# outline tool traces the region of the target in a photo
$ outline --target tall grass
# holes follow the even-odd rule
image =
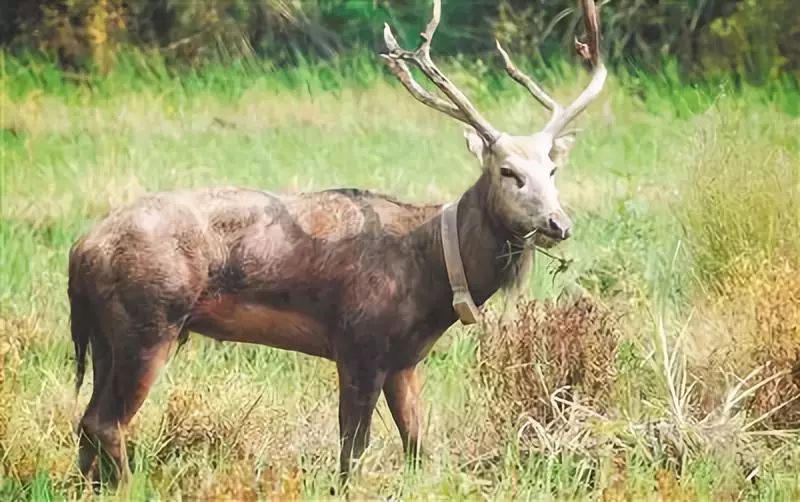
[[[549,258],[538,257],[528,293],[542,302],[558,301],[566,319],[578,315],[569,305],[579,295],[610,308],[620,329],[603,361],[610,366],[601,404],[572,399],[552,388],[575,361],[592,365],[591,349],[548,366],[546,347],[560,347],[559,314],[538,328],[523,318],[515,335],[551,336],[545,345],[515,342],[505,348],[542,372],[549,394],[541,392],[535,406],[519,402],[511,427],[493,425],[503,406],[482,370],[492,366],[512,397],[526,388],[514,382],[538,382],[519,368],[506,372],[493,334],[455,327],[439,342],[424,364],[427,462],[419,472],[404,471],[398,438],[385,403],[379,402],[373,443],[363,462],[353,492],[360,497],[391,496],[437,498],[588,498],[622,496],[649,499],[680,493],[715,499],[729,495],[787,499],[797,496],[799,449],[781,438],[760,439],[768,419],[743,427],[782,403],[759,399],[752,386],[784,379],[791,357],[780,358],[754,335],[779,325],[753,315],[739,326],[754,340],[729,367],[742,378],[772,360],[785,366],[763,371],[743,384],[719,382],[693,354],[684,347],[712,329],[694,321],[728,293],[719,286],[738,263],[797,258],[797,180],[799,99],[792,82],[754,88],[730,84],[687,87],[667,68],[663,76],[620,74],[611,78],[606,91],[580,120],[581,133],[569,164],[557,179],[565,205],[576,220],[576,236],[557,251],[573,260],[568,270],[552,278]],[[179,74],[150,56],[132,54],[109,75],[75,79],[43,60],[2,57],[0,133],[2,196],[0,271],[0,493],[5,499],[78,497],[75,439],[71,429],[92,389],[88,384],[74,400],[65,288],[67,250],[79,234],[109,211],[148,191],[234,183],[282,192],[354,185],[390,193],[410,201],[451,201],[479,175],[464,146],[459,125],[419,105],[385,75],[372,54],[356,58],[283,70],[252,62]],[[187,346],[172,359],[132,426],[130,437],[135,474],[129,497],[325,497],[334,478],[337,448],[335,369],[327,362],[267,348],[218,344],[194,335]],[[446,69],[497,126],[519,134],[543,125],[547,115],[523,90],[503,77],[496,62],[470,63],[452,59]],[[585,81],[583,73],[559,62],[534,72],[562,100],[575,95]],[[578,341],[604,335],[582,316],[569,329]],[[713,313],[730,324],[737,319],[723,308]],[[759,294],[774,306],[782,296]],[[725,420],[705,418],[726,409]]]
[[[796,121],[787,120],[769,109],[749,113],[741,106],[726,104],[718,105],[719,112],[698,117],[699,126],[692,150],[700,154],[688,163],[691,190],[686,191],[681,211],[698,278],[702,284],[718,289],[731,280],[741,279],[759,270],[765,261],[789,260],[797,267],[800,244],[800,139],[793,131]]]
[[[763,417],[771,428],[800,428],[800,291],[800,139],[792,131],[797,129],[797,120],[779,113],[771,104],[753,111],[745,103],[720,100],[708,111],[695,119],[696,134],[692,138],[693,157],[688,163],[687,186],[680,199],[677,214],[683,230],[690,263],[688,286],[694,293],[693,307],[696,312],[691,340],[694,365],[709,392],[725,378],[725,373],[742,375],[758,370],[770,380],[753,392],[749,404],[754,415]],[[711,399],[725,399],[718,394]]]

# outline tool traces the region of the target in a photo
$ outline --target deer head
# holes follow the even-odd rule
[[[433,16],[421,36],[421,43],[415,51],[401,49],[387,24],[384,28],[384,37],[389,53],[381,54],[388,67],[413,97],[423,103],[468,125],[465,134],[468,149],[476,156],[490,181],[487,204],[494,217],[512,234],[525,240],[535,235],[538,245],[552,245],[571,236],[572,222],[561,206],[555,182],[556,171],[565,161],[568,153],[574,142],[574,132],[566,131],[566,126],[578,116],[597,96],[603,88],[607,73],[599,53],[599,21],[593,0],[582,0],[585,24],[589,39],[588,43],[581,43],[576,38],[576,51],[593,66],[591,81],[573,102],[565,107],[559,104],[528,76],[517,69],[507,53],[498,42],[497,47],[504,60],[506,71],[511,78],[525,87],[538,102],[551,112],[550,120],[541,131],[527,135],[509,135],[494,128],[477,110],[464,95],[431,60],[430,48],[433,35],[439,23],[441,14],[441,0],[434,0]],[[427,91],[413,78],[406,63],[414,64],[448,99],[443,98]]]

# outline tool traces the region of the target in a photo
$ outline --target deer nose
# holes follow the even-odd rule
[[[571,225],[569,220],[564,219],[560,218],[556,215],[552,215],[548,220],[548,226],[556,235],[560,236],[561,240],[565,240],[571,236]]]

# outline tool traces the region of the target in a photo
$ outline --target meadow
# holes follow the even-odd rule
[[[581,131],[567,167],[557,175],[562,201],[575,221],[574,237],[552,252],[571,261],[565,271],[552,275],[557,262],[540,254],[516,322],[503,330],[491,323],[504,298],[492,299],[481,326],[450,328],[424,363],[425,456],[421,469],[404,468],[399,438],[382,397],[373,420],[373,439],[350,489],[354,498],[537,500],[797,500],[800,496],[800,112],[800,89],[791,79],[754,87],[731,80],[690,85],[667,63],[659,74],[615,70],[601,96],[578,121]],[[67,254],[74,240],[107,212],[147,192],[199,186],[236,185],[290,192],[337,187],[367,188],[413,202],[451,202],[479,176],[478,165],[466,150],[460,125],[416,102],[382,71],[379,59],[371,54],[280,70],[254,62],[173,73],[155,59],[129,54],[111,74],[74,76],[41,59],[22,59],[0,54],[0,177],[2,192],[0,233],[0,499],[56,500],[81,498],[74,426],[92,390],[89,377],[76,398],[66,290]],[[101,498],[216,499],[327,498],[334,483],[338,449],[335,367],[330,362],[263,347],[225,344],[191,334],[188,344],[173,356],[132,425],[128,439],[135,476],[124,494],[105,488]],[[496,127],[515,133],[534,132],[547,120],[543,109],[504,75],[496,57],[476,62],[454,58],[444,67]],[[556,61],[548,68],[528,68],[563,102],[578,93],[588,76],[581,70]]]

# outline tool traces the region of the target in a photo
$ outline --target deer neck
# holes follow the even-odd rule
[[[473,314],[470,303],[482,305],[499,289],[507,285],[514,278],[514,274],[519,270],[518,263],[522,258],[522,253],[508,255],[512,234],[496,221],[490,205],[490,182],[488,174],[484,173],[472,187],[466,191],[458,201],[442,213],[442,254],[446,257],[445,264],[454,294],[454,307],[463,323],[468,324]],[[450,227],[455,227],[455,231],[447,225],[448,218],[451,223]],[[446,253],[449,246],[451,253]]]

